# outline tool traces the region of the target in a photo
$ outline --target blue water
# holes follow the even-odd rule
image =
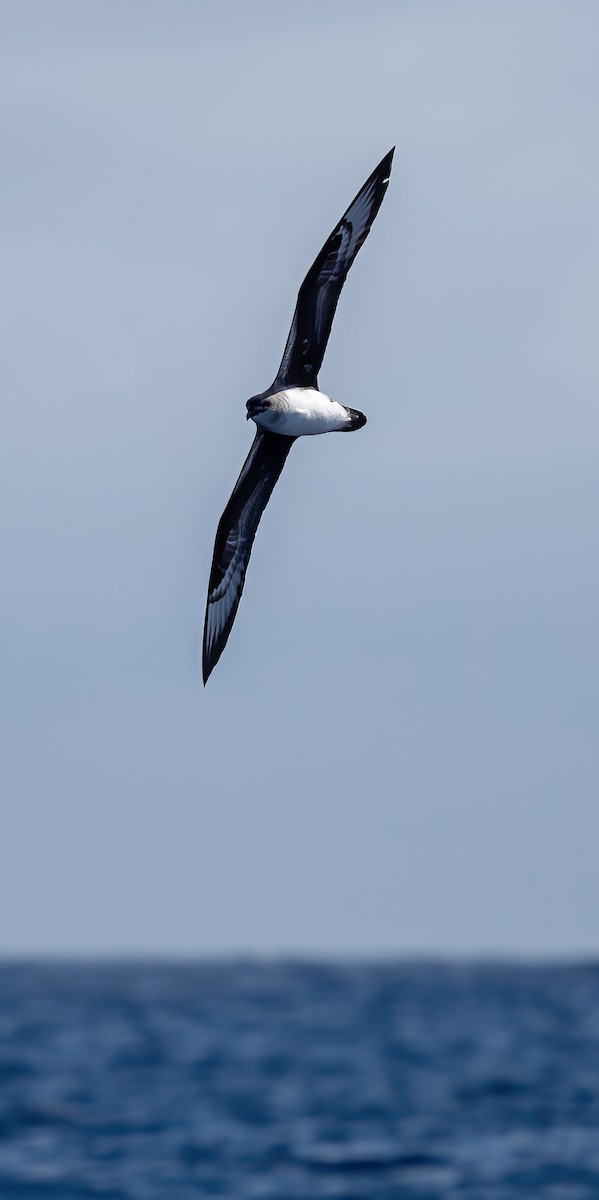
[[[0,968],[0,1200],[178,1200],[185,1197],[368,1200],[536,1199],[595,1200],[599,1197],[599,967],[448,966],[411,964],[331,966],[245,962],[220,965],[7,965]]]

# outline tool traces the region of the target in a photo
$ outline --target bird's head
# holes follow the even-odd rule
[[[270,400],[261,395],[257,395],[249,399],[246,404],[247,412],[247,419],[256,419],[257,416],[267,411],[270,407]]]

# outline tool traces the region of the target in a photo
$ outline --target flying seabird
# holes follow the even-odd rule
[[[389,183],[394,147],[369,177],[325,243],[300,287],[295,312],[280,366],[272,386],[247,400],[247,418],[254,420],[258,431],[218,526],[209,581],[203,643],[203,677],[205,685],[227,643],[243,591],[246,572],[257,528],[294,441],[301,436],[360,429],[366,422],[365,414],[341,405],[319,390],[318,377],[339,297],[348,272],[373,223]]]

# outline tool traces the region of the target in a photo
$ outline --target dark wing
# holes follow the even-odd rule
[[[205,684],[226,645],[242,595],[246,572],[255,536],[261,517],[283,468],[294,438],[258,430],[235,487],[218,525],[209,582],[203,641],[203,678]]]
[[[382,202],[389,181],[394,148],[384,158],[363,186],[326,242],[301,285],[292,324],[279,370],[273,387],[280,388],[294,386],[316,386],[318,373],[323,359],[340,293],[349,270],[369,231]]]

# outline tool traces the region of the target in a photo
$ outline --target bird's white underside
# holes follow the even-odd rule
[[[287,436],[295,437],[319,434],[347,429],[351,424],[351,417],[343,406],[315,388],[309,387],[293,387],[269,396],[269,408],[253,418],[261,429]]]

